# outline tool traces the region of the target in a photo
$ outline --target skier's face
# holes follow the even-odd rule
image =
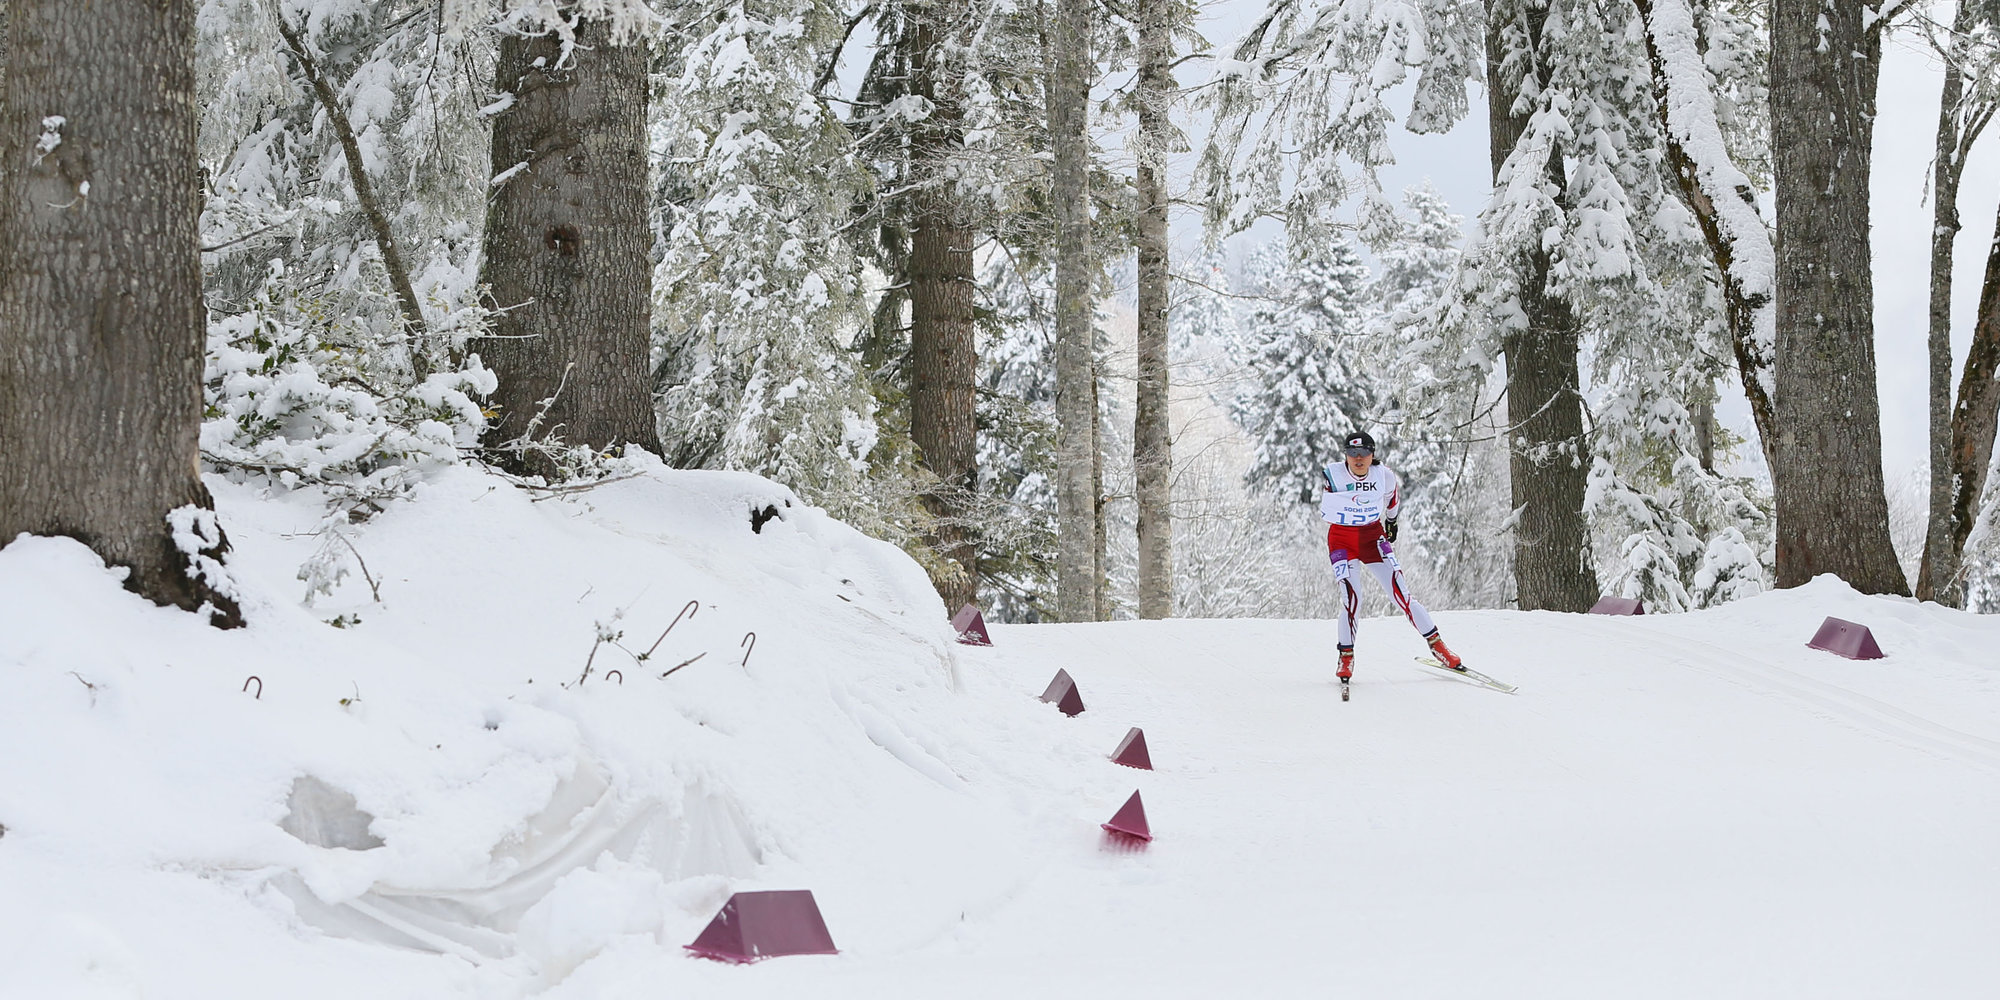
[[[1345,462],[1351,474],[1357,477],[1365,476],[1371,468],[1374,458],[1372,452],[1359,455],[1345,455]]]

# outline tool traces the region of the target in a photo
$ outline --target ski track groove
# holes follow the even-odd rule
[[[2000,775],[2000,742],[1959,730],[1832,682],[1806,677],[1791,669],[1759,659],[1751,654],[1680,634],[1675,636],[1677,643],[1701,647],[1714,655],[1708,663],[1677,657],[1670,661],[1679,666],[1775,693],[1816,708],[1827,717],[1874,736],[1915,749],[1942,755]],[[1751,664],[1747,667],[1731,665],[1731,661]]]

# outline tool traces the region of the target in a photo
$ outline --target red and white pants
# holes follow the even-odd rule
[[[1341,608],[1337,616],[1337,642],[1342,649],[1354,647],[1360,598],[1356,577],[1365,569],[1390,596],[1420,634],[1428,640],[1438,631],[1427,609],[1410,596],[1399,567],[1392,555],[1385,559],[1381,549],[1382,530],[1379,523],[1357,526],[1329,525],[1328,539],[1329,557],[1340,585]]]

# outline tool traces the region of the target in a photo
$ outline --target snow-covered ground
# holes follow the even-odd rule
[[[1446,638],[1472,663],[1522,686],[1512,697],[1421,671],[1418,640],[1400,619],[1364,622],[1354,701],[1342,704],[1331,678],[1331,622],[1221,621],[994,627],[994,648],[958,646],[917,567],[753,477],[654,470],[586,492],[540,498],[459,468],[349,534],[381,596],[357,572],[311,609],[295,574],[320,543],[315,498],[213,482],[253,627],[226,634],[134,598],[77,542],[22,538],[0,554],[0,997],[198,998],[703,997],[1991,997],[2000,975],[2000,621],[1854,593],[1830,579],[1700,614],[1630,618],[1499,612],[1441,613]],[[727,966],[683,952],[733,890],[811,888],[842,954]],[[1803,646],[1827,614],[1869,624],[1889,657],[1857,663]],[[1142,851],[1108,845],[1098,826],[1139,788],[1157,839]],[[1076,677],[1088,711],[1072,719],[1036,699],[1058,667]],[[1144,727],[1157,772],[1131,771],[1105,759],[1130,726]],[[748,513],[769,503],[782,515],[753,533]],[[691,599],[700,606],[637,662]]]

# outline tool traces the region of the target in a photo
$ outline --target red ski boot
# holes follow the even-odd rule
[[[1344,683],[1351,679],[1353,671],[1353,651],[1351,647],[1341,647],[1338,652],[1339,663],[1336,676]]]
[[[1440,635],[1434,633],[1428,638],[1429,645],[1434,655],[1441,665],[1449,669],[1463,671],[1462,659],[1448,648],[1443,642]]]

